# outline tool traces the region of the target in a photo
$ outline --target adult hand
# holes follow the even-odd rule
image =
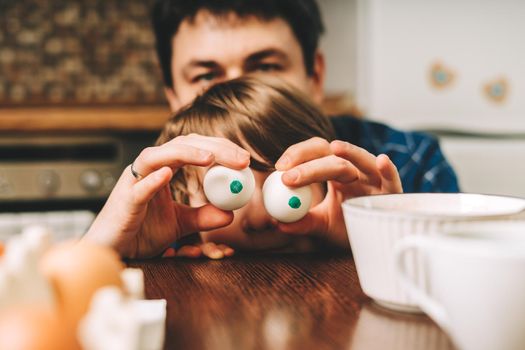
[[[226,226],[233,220],[233,212],[221,210],[209,204],[195,208],[175,202],[172,198],[169,182],[173,175],[184,165],[209,166],[215,163],[235,169],[242,169],[249,165],[250,154],[243,149],[227,139],[192,134],[185,136],[180,136],[160,146],[147,148],[143,150],[133,163],[133,170],[140,175],[138,180],[132,173],[130,166],[125,169],[108,199],[84,238],[104,245],[111,246],[124,257],[149,257],[159,255],[171,244],[182,237],[191,233]]]
[[[387,156],[383,154],[376,157],[362,148],[349,143],[337,140],[330,143],[324,139],[315,137],[300,143],[293,145],[286,150],[275,165],[277,170],[285,171],[281,178],[284,184],[291,187],[298,187],[316,183],[327,182],[327,193],[323,201],[311,209],[305,217],[299,221],[287,224],[279,222],[279,230],[288,233],[322,235],[330,242],[341,247],[349,246],[341,205],[344,200],[352,197],[375,194],[399,193],[403,191],[401,181],[396,167]]]

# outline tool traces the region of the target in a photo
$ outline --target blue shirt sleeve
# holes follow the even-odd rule
[[[332,122],[338,139],[352,143],[365,149],[375,155],[386,154],[396,166],[400,175],[404,192],[458,192],[459,188],[456,175],[442,153],[437,139],[425,133],[419,132],[407,132],[394,129],[383,124],[347,116],[332,117]]]

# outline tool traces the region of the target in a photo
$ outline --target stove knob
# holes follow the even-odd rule
[[[56,193],[60,187],[60,179],[59,175],[55,172],[51,170],[47,170],[39,173],[37,180],[40,189],[44,194],[50,195]]]
[[[103,186],[106,191],[109,190],[111,190],[114,186],[116,182],[116,180],[112,173],[108,171],[107,171],[102,174],[103,180]]]
[[[0,197],[6,197],[10,196],[13,192],[12,187],[8,179],[0,175]]]
[[[82,186],[86,191],[91,192],[95,192],[99,190],[102,186],[103,182],[102,178],[99,172],[95,170],[86,170],[81,174],[80,178],[80,182]]]

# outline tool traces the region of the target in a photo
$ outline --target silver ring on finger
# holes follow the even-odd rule
[[[130,169],[133,176],[135,178],[138,180],[140,180],[144,177],[134,169],[134,163],[135,162],[131,163],[131,165]]]

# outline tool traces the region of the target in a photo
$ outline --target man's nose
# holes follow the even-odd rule
[[[243,69],[239,67],[229,67],[226,73],[226,79],[228,80],[232,80],[241,77],[244,73],[243,74]]]
[[[242,224],[244,231],[248,233],[253,232],[258,232],[263,231],[270,230],[274,229],[277,225],[277,221],[269,215],[264,206],[263,201],[262,191],[260,189],[256,189],[251,199],[245,207],[246,213],[244,220]]]

